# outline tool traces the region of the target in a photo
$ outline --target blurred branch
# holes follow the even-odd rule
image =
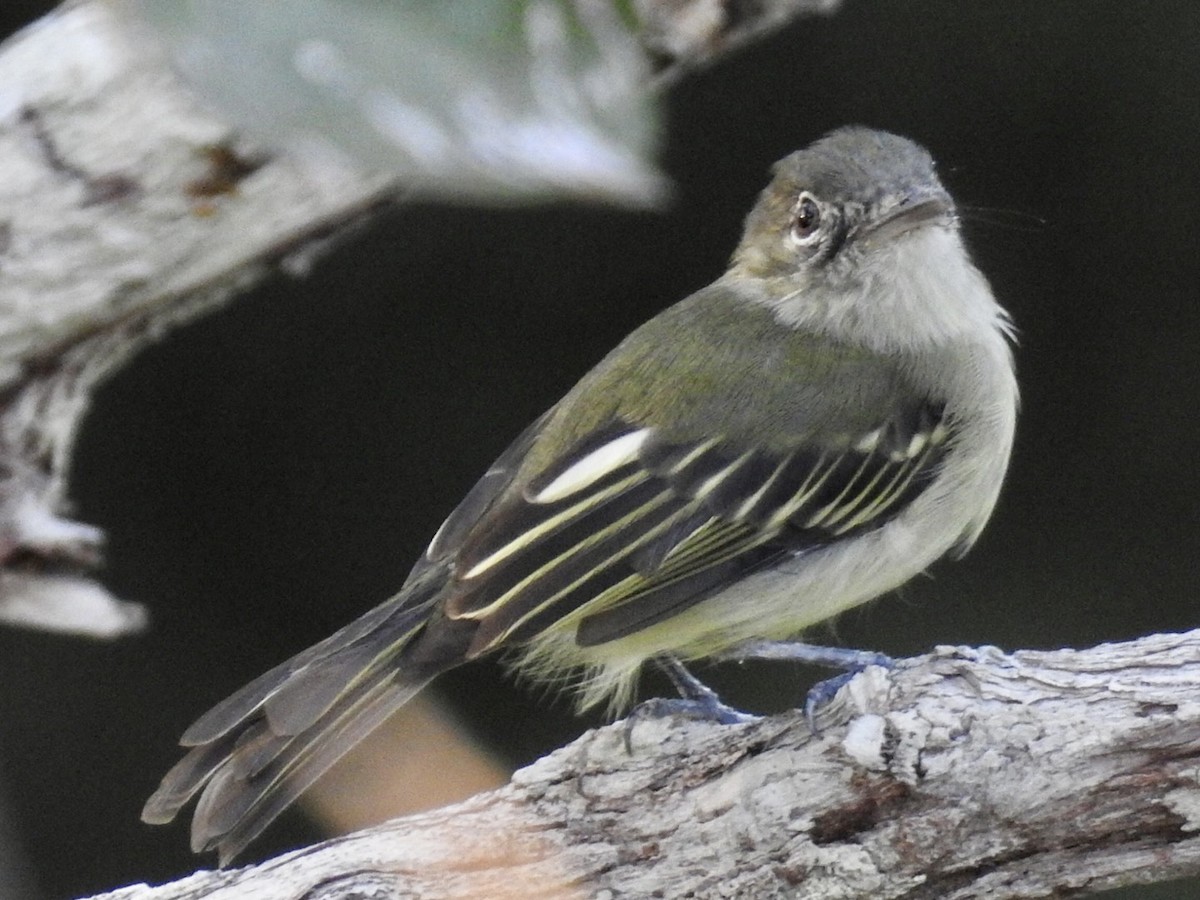
[[[62,7],[0,47],[0,215],[0,472],[0,620],[108,637],[136,628],[142,620],[141,610],[116,600],[89,577],[100,556],[100,531],[62,518],[73,441],[96,385],[167,330],[210,310],[284,265],[300,266],[320,239],[364,217],[384,197],[384,179],[328,170],[313,177],[288,158],[242,160],[231,147],[232,133],[203,110],[154,58],[133,46],[104,2],[88,2]]]
[[[130,32],[123,8],[133,0],[73,0],[0,46],[0,265],[0,621],[108,638],[141,628],[142,608],[117,600],[92,578],[103,548],[100,530],[68,519],[67,479],[76,434],[96,386],[166,331],[224,304],[274,273],[302,273],[320,251],[413,186],[392,174],[365,174],[333,160],[268,154],[250,145],[179,83],[152,43]],[[635,30],[670,77],[803,13],[829,9],[834,0],[759,0],[755,2],[637,0]],[[521,4],[532,49],[543,48],[562,65],[536,73],[570,71],[568,8],[541,1]],[[606,44],[626,33],[612,24],[617,1],[576,0],[575,16],[599,46],[600,64],[650,75],[650,64],[629,67]],[[579,74],[588,84],[552,93],[549,103],[569,119],[615,82],[590,68]],[[512,150],[513,143],[544,147],[545,131],[519,129],[507,145],[484,142],[477,149],[485,156]],[[555,179],[576,163],[579,143],[561,139],[555,146]],[[346,74],[310,45],[310,76],[318,81]],[[657,188],[634,170],[625,188],[653,197]],[[423,109],[401,108],[420,129],[429,124]],[[266,10],[268,5],[238,3],[235,9]],[[598,194],[583,173],[582,193]],[[494,138],[495,122],[480,125]],[[387,126],[397,125],[393,103]],[[209,0],[191,10],[213,9]]]
[[[650,54],[658,70],[661,83],[668,84],[730,52],[768,35],[801,17],[833,13],[841,6],[842,0],[633,0],[640,23],[641,42]]]
[[[944,647],[887,671],[873,667],[852,680],[822,712],[818,737],[796,713],[741,726],[643,718],[593,731],[515,775],[510,785],[457,806],[400,820],[243,869],[201,873],[162,887],[135,886],[103,895],[103,900],[375,897],[705,897],[974,898],[1070,896],[1200,874],[1200,630],[1075,651],[1018,651]]]

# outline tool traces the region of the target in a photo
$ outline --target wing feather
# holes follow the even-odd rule
[[[522,492],[509,491],[453,552],[457,564],[444,607],[448,617],[478,623],[469,655],[531,638],[550,625],[577,624],[577,641],[585,646],[615,639],[674,614],[753,569],[786,554],[837,541],[864,529],[877,527],[901,511],[936,474],[952,433],[941,407],[922,402],[867,431],[821,445],[801,436],[791,445],[769,449],[740,445],[714,435],[690,440],[666,440],[651,430],[606,424],[550,466]]]

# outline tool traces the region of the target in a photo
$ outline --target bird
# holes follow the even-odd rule
[[[190,836],[194,852],[216,850],[224,867],[336,760],[442,671],[501,650],[522,677],[573,692],[581,709],[607,703],[611,713],[626,708],[643,665],[663,661],[683,690],[700,685],[684,667],[693,660],[751,655],[760,643],[796,641],[809,627],[890,592],[950,553],[961,555],[976,541],[995,507],[1009,463],[1018,410],[1013,324],[965,247],[956,206],[926,149],[908,138],[862,126],[845,126],[782,159],[745,221],[744,232],[723,275],[634,330],[503,452],[445,520],[396,594],[331,636],[260,676],[194,721],[179,741],[187,750],[146,803],[143,820],[168,823],[198,794]]]

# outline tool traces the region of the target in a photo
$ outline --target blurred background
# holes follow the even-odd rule
[[[906,656],[944,642],[1042,648],[1086,645],[1199,624],[1200,430],[1193,406],[1200,395],[1200,178],[1195,149],[1200,133],[1200,4],[1187,0],[1126,4],[1064,0],[849,2],[832,18],[806,20],[682,83],[669,94],[663,166],[677,186],[674,204],[658,214],[567,205],[501,210],[414,205],[391,214],[298,280],[281,278],[146,352],[102,390],[79,443],[74,489],[78,518],[102,526],[110,536],[105,582],[117,595],[147,604],[154,620],[146,635],[112,644],[0,630],[0,829],[14,835],[20,858],[2,860],[29,900],[59,900],[139,881],[162,881],[195,870],[183,827],[151,828],[139,823],[140,805],[176,756],[176,738],[200,712],[270,666],[321,638],[390,594],[448,511],[506,443],[636,324],[719,275],[771,162],[841,123],[858,122],[897,131],[928,145],[964,212],[969,245],[1022,331],[1018,362],[1025,403],[1011,477],[993,522],[967,560],[945,563],[895,596],[848,614],[815,639]],[[446,771],[415,774],[416,803],[471,790],[565,742],[596,721],[573,717],[568,703],[521,690],[495,664],[475,664],[440,679],[434,692],[471,741],[494,755],[446,784]],[[702,672],[735,704],[764,712],[796,703],[816,674],[780,665]],[[316,819],[293,811],[253,847],[248,862],[320,836]],[[0,8],[0,34],[8,34],[51,5],[10,0]],[[1192,896],[1195,886],[1117,893],[1132,898]],[[375,747],[402,767],[412,743]],[[328,790],[353,799],[354,777]]]

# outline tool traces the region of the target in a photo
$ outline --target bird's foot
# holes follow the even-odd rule
[[[872,665],[890,669],[896,664],[891,657],[878,652],[819,646],[800,642],[770,641],[753,641],[736,647],[722,654],[718,659],[740,661],[751,660],[783,660],[840,669],[842,673],[818,682],[808,692],[804,706],[805,717],[813,734],[819,733],[815,719],[816,711],[835,696],[837,692],[857,674]]]
[[[681,662],[670,656],[663,656],[656,660],[680,693],[680,698],[652,698],[641,703],[632,710],[626,719],[625,742],[627,750],[632,751],[632,732],[635,725],[645,719],[680,715],[694,719],[728,725],[756,722],[760,717],[739,710],[724,703],[716,693],[685,668]]]
[[[760,717],[732,708],[718,699],[712,701],[689,698],[651,698],[639,704],[630,712],[627,721],[657,718],[679,715],[689,718],[721,724],[742,724],[757,721]]]
[[[738,710],[724,703],[717,694],[694,675],[677,659],[671,656],[659,657],[657,661],[681,696],[679,700],[660,700],[662,704],[675,705],[677,709],[691,710],[691,715],[724,724],[738,724],[756,721],[759,717]]]

